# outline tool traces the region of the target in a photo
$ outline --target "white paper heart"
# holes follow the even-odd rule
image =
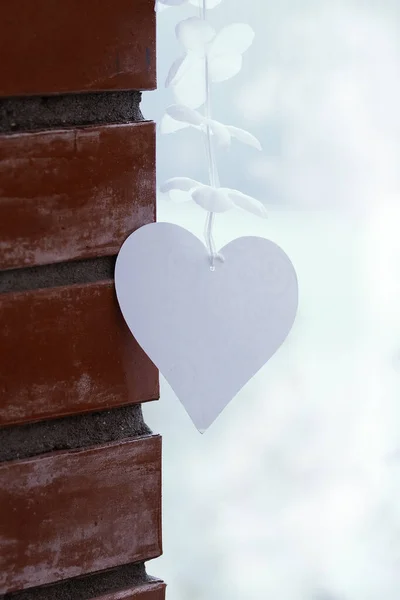
[[[202,242],[185,229],[170,223],[154,223],[143,227],[131,234],[122,246],[116,262],[115,277],[116,292],[123,316],[134,337],[167,380],[201,433],[209,427],[226,405],[279,348],[287,336],[294,322],[298,303],[298,285],[294,267],[282,249],[271,241],[257,237],[244,237],[234,240],[220,250],[225,262],[216,261],[214,272],[210,268],[208,252]]]

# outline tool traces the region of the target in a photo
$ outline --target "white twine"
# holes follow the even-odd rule
[[[261,217],[266,217],[266,209],[260,201],[234,189],[221,187],[214,152],[215,143],[222,148],[229,148],[232,139],[261,151],[261,145],[255,136],[243,129],[222,123],[212,119],[211,100],[211,83],[225,81],[239,73],[243,54],[252,44],[254,33],[250,26],[242,23],[235,23],[225,26],[217,32],[207,20],[208,11],[221,3],[223,0],[157,0],[156,7],[161,8],[190,4],[198,8],[198,16],[185,19],[178,23],[176,30],[177,36],[185,49],[185,54],[176,60],[170,68],[165,85],[172,88],[177,103],[168,107],[160,126],[161,133],[171,133],[183,127],[193,127],[199,130],[204,140],[207,161],[208,179],[207,184],[185,177],[173,177],[160,186],[160,192],[168,194],[176,189],[185,192],[199,205],[207,211],[204,233],[205,242],[209,256],[211,270],[215,270],[215,260],[225,260],[216,250],[213,234],[215,215],[237,207]],[[189,81],[186,90],[184,83],[186,75],[196,68],[199,74],[204,73],[204,93],[198,103],[188,100]],[[203,111],[196,108],[204,104]]]
[[[208,57],[206,53],[205,60],[205,81],[206,99],[204,107],[204,115],[206,119],[205,141],[208,167],[208,177],[210,185],[215,189],[220,187],[219,176],[215,159],[211,135],[210,118],[211,120],[211,91],[209,71]],[[205,224],[205,230],[204,234],[207,248],[209,253],[211,270],[215,271],[215,259],[218,257],[223,260],[222,256],[217,253],[213,236],[213,229],[215,214],[214,212],[208,212]],[[200,17],[206,22],[207,5],[206,4],[207,0],[202,0],[202,5],[200,9]]]

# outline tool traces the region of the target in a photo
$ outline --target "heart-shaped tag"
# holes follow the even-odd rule
[[[124,243],[117,258],[115,273],[116,292],[121,310],[127,324],[137,341],[167,380],[198,429],[202,432],[209,427],[226,405],[278,349],[287,336],[294,322],[298,304],[298,285],[294,267],[282,249],[271,241],[257,237],[244,237],[234,240],[220,250],[225,262],[215,261],[215,269],[211,270],[208,252],[202,242],[188,231],[176,225],[167,223],[153,223],[145,226],[132,233]]]

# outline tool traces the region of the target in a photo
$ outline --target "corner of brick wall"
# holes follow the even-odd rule
[[[144,562],[161,554],[161,439],[144,424],[140,403],[158,399],[158,372],[126,328],[116,300],[113,279],[115,256],[126,237],[137,228],[155,220],[155,123],[144,121],[140,109],[141,90],[155,89],[155,17],[153,0],[117,0],[112,2],[88,0],[83,11],[81,0],[58,3],[48,0],[16,0],[4,4],[0,26],[0,54],[8,58],[0,63],[0,409],[0,597],[18,600],[130,600],[164,600],[165,584],[146,575]]]

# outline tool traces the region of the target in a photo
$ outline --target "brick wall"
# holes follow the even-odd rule
[[[140,90],[155,89],[155,23],[154,0],[67,0],[5,0],[0,11],[0,546],[0,597],[24,600],[164,600],[165,584],[147,575],[144,562],[161,554],[161,438],[151,432],[142,419],[141,403],[158,399],[158,373],[127,330],[116,301],[113,278],[115,257],[124,239],[135,229],[155,220],[155,124],[143,119],[140,109]]]

